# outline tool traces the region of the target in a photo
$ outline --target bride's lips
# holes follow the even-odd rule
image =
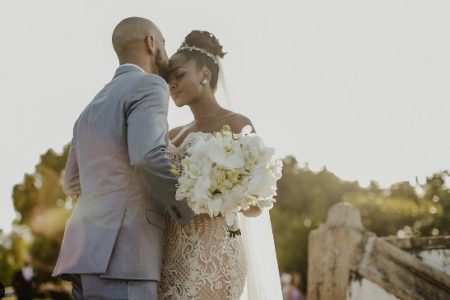
[[[170,92],[172,99],[173,99],[177,98],[181,93],[180,91],[172,91]]]

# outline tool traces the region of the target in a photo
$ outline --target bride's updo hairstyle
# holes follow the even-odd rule
[[[206,67],[210,70],[211,74],[210,87],[214,90],[216,89],[219,75],[219,68],[218,59],[223,58],[226,53],[224,52],[222,46],[214,35],[207,31],[194,30],[185,37],[185,39],[178,50],[176,54],[182,54],[187,60],[191,60],[195,61],[198,68]]]

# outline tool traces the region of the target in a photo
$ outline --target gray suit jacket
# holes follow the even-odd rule
[[[159,76],[145,73],[133,66],[125,65],[118,68],[112,81],[101,90],[84,110],[76,122],[74,128],[72,144],[67,162],[64,181],[65,192],[70,195],[80,195],[66,226],[63,242],[53,275],[76,274],[100,274],[104,278],[159,280],[162,260],[162,241],[165,224],[164,212],[168,211],[183,227],[191,220],[193,213],[186,203],[174,200],[176,179],[170,172],[170,162],[166,153],[168,138],[167,114],[169,97],[167,83]]]

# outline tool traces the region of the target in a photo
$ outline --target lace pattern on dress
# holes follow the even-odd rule
[[[166,230],[164,240],[165,253],[161,279],[159,284],[158,299],[220,299],[239,300],[245,286],[246,270],[245,255],[241,237],[229,238],[228,228],[223,217],[210,218],[206,213],[194,217],[191,223],[182,229],[170,216],[166,214]],[[185,155],[186,150],[193,142],[196,134],[209,134],[207,133],[189,133],[180,146],[169,145],[169,155],[173,164],[179,164]]]

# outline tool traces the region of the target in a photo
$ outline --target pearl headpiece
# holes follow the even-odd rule
[[[185,50],[192,51],[196,51],[201,53],[209,57],[213,60],[215,64],[219,64],[217,57],[208,51],[202,48],[200,48],[195,46],[191,46],[184,44],[186,45],[181,46],[178,50],[179,51]]]

